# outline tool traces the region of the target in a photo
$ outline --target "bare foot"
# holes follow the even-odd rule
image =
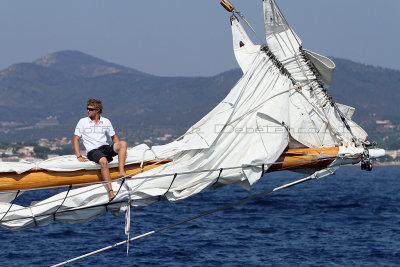
[[[125,173],[118,173],[117,177],[120,178],[125,177],[128,175]]]
[[[113,191],[111,189],[109,192],[109,201],[112,201],[113,200],[115,196]]]

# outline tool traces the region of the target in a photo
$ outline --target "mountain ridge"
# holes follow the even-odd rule
[[[144,73],[134,69],[108,62],[81,52],[68,50],[47,54],[31,63],[17,63],[0,72],[0,101],[1,125],[11,125],[7,122],[15,122],[19,127],[0,126],[0,140],[37,139],[41,137],[54,137],[69,136],[79,117],[86,116],[85,103],[88,98],[97,97],[104,101],[104,115],[110,118],[122,135],[143,140],[146,136],[164,131],[180,134],[202,117],[224,98],[242,75],[240,69],[234,69],[209,77],[162,77]],[[356,107],[355,121],[368,131],[375,131],[376,121],[388,119],[395,125],[400,125],[400,107],[397,103],[400,98],[400,71],[365,65],[342,59],[334,59],[337,67],[334,73],[332,84],[329,91],[336,102]],[[50,123],[48,127],[35,127],[49,117],[56,118],[59,122],[56,126]]]
[[[34,61],[33,64],[49,68],[58,70],[62,72],[68,73],[79,76],[89,77],[93,77],[120,72],[125,72],[134,74],[138,74],[146,76],[151,75],[139,71],[135,69],[112,63],[106,61],[101,59],[84,53],[79,51],[67,50],[57,52],[53,53],[49,53]]]

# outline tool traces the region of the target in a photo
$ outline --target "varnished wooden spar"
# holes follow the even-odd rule
[[[0,191],[15,190],[20,190],[51,187],[72,185],[76,184],[93,183],[101,181],[101,174],[100,170],[84,170],[65,172],[51,171],[39,169],[19,174],[12,172],[4,173],[0,173]],[[335,160],[329,157],[338,155],[339,147],[331,147],[329,148],[321,148],[289,149],[284,152],[277,161],[278,163],[271,166],[267,172],[283,170],[291,170],[311,168],[325,167]],[[154,161],[144,162],[142,169],[139,163],[128,165],[125,167],[127,174],[138,174],[163,165],[172,160],[164,160],[160,162]],[[117,180],[118,168],[110,168],[111,180]],[[323,158],[328,157],[328,159]]]
[[[271,165],[267,172],[270,172],[284,170],[294,170],[312,168],[321,168],[325,167],[331,163],[336,159],[331,157],[337,156],[339,152],[339,147],[331,147],[327,148],[313,148],[291,149],[286,150],[278,159],[276,164]]]
[[[12,172],[4,173],[0,173],[0,191],[15,190],[19,190],[41,188],[72,185],[77,184],[101,182],[101,170],[96,170],[61,171],[52,171],[40,169],[35,170],[32,170],[19,174]],[[126,165],[125,168],[127,174],[138,174],[163,165],[171,161],[170,159],[159,162],[153,161],[143,162],[143,168],[140,167],[140,163]],[[110,168],[111,179],[113,180],[117,179],[118,169],[117,167],[115,168]]]

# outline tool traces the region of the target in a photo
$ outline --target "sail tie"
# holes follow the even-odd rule
[[[176,173],[175,173],[171,183],[169,187],[165,193],[164,194],[165,198],[167,193],[168,193],[172,186],[178,174]]]
[[[72,187],[72,183],[69,187],[67,192],[62,202],[53,214],[53,219],[55,222],[56,218],[56,214],[58,211],[62,206],[67,198],[70,191]]]
[[[265,164],[262,164],[262,168],[261,177],[260,178],[264,175],[265,171]]]
[[[32,206],[28,207],[27,208],[30,212],[32,216],[31,217],[35,226],[38,226],[38,224],[32,209]]]
[[[223,170],[223,168],[221,168],[219,172],[218,176],[215,182],[213,183],[212,187],[217,184],[221,176],[221,174]]]
[[[117,192],[114,197],[114,200],[116,198],[120,191],[123,185],[125,184],[126,178],[123,178],[119,188]]]

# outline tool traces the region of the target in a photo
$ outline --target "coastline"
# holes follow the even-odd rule
[[[387,161],[383,162],[375,161],[373,163],[374,166],[400,166],[400,161]]]

